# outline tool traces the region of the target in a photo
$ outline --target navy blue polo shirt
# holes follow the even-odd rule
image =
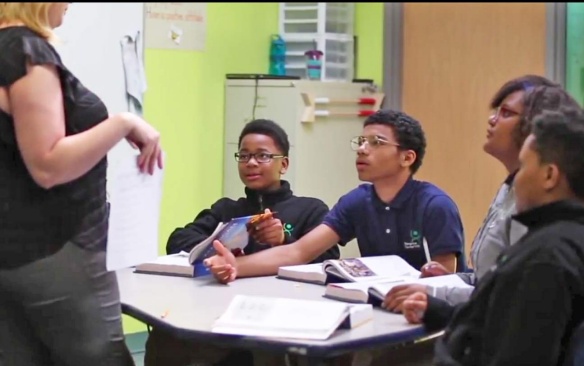
[[[340,198],[322,222],[334,230],[341,239],[342,245],[356,238],[362,256],[399,255],[418,270],[427,262],[423,246],[423,240],[425,236],[431,256],[454,253],[457,255],[457,272],[462,272],[465,268],[463,227],[458,209],[455,203],[443,190],[432,184],[410,178],[389,204],[382,202],[377,195],[372,184],[362,184]]]

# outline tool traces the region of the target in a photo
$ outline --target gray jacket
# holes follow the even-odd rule
[[[500,188],[489,208],[487,215],[473,241],[470,255],[474,269],[474,273],[457,273],[464,281],[474,286],[477,280],[487,273],[502,250],[513,244],[526,233],[526,228],[518,222],[512,220],[511,216],[516,213],[515,196],[512,181],[513,176],[510,176]],[[464,302],[468,300],[474,288],[434,287],[428,287],[428,294],[446,301],[452,305]]]

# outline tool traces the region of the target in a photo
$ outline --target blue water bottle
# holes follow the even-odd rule
[[[270,63],[269,74],[274,75],[286,75],[285,62],[286,46],[285,42],[280,35],[272,35],[270,50]]]

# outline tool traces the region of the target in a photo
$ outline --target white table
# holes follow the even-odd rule
[[[273,276],[239,279],[227,285],[220,284],[210,277],[195,278],[197,279],[133,273],[133,269],[125,269],[117,272],[121,296],[123,313],[152,326],[162,327],[179,337],[242,348],[259,348],[276,352],[297,354],[316,359],[324,359],[355,351],[376,347],[406,344],[430,336],[422,326],[408,324],[402,315],[390,313],[380,309],[374,309],[374,320],[351,330],[338,330],[328,339],[324,341],[281,339],[217,334],[211,332],[213,322],[225,311],[231,300],[237,294],[282,297],[328,301],[335,301],[323,297],[324,286],[277,279]]]

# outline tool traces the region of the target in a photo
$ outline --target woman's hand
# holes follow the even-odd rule
[[[160,145],[160,133],[143,119],[137,115],[128,112],[124,114],[124,118],[130,125],[130,131],[126,138],[130,144],[140,150],[140,155],[137,161],[140,171],[152,174],[154,173],[155,164],[161,170],[163,167],[162,151]]]

